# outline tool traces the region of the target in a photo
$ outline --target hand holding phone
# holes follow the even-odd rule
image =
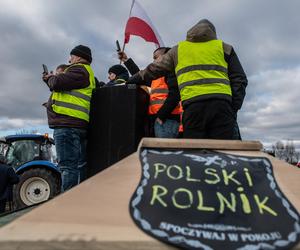
[[[43,68],[43,74],[49,74],[47,66],[44,64],[42,64]]]

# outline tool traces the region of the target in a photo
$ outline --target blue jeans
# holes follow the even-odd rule
[[[177,138],[178,134],[179,126],[179,122],[175,120],[168,119],[167,118],[163,124],[161,124],[155,120],[154,127],[155,138]]]
[[[69,128],[55,128],[54,131],[54,139],[56,148],[58,164],[59,168],[61,172],[62,180],[62,192],[67,190],[78,184],[86,178],[86,145],[87,141],[86,139],[87,135],[87,131],[83,129]]]

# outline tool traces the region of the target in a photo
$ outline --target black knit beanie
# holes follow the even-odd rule
[[[127,69],[121,65],[119,64],[115,65],[113,65],[113,66],[109,68],[108,73],[113,73],[117,75],[115,76],[118,76],[124,73],[128,73]]]
[[[78,56],[82,58],[87,60],[87,61],[91,63],[92,61],[92,56],[90,48],[86,46],[82,45],[79,45],[77,46],[71,50],[70,55],[73,55]]]

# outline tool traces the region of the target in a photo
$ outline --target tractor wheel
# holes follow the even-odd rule
[[[47,200],[53,197],[58,194],[59,194],[60,190],[60,180],[58,176],[54,173],[48,170],[41,168],[34,168],[24,172],[20,176],[20,182],[15,186],[14,193],[14,198],[15,204],[17,209],[36,204]]]

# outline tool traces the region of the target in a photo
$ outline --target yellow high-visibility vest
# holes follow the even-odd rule
[[[89,86],[85,88],[79,89],[74,89],[70,91],[63,91],[59,92],[53,91],[52,98],[52,107],[53,111],[59,114],[67,115],[73,117],[84,120],[89,122],[90,103],[93,89],[95,88],[95,81],[94,74],[92,69],[89,65],[83,64],[73,64],[64,71],[67,72],[69,68],[79,65],[83,67],[88,71],[89,75]]]
[[[175,69],[180,92],[181,100],[184,101],[198,96],[209,95],[216,95],[220,94],[225,95],[232,96],[230,83],[227,71],[228,65],[224,58],[223,42],[220,40],[212,40],[207,42],[198,42],[198,43],[186,41],[179,42],[178,47],[178,63]]]

